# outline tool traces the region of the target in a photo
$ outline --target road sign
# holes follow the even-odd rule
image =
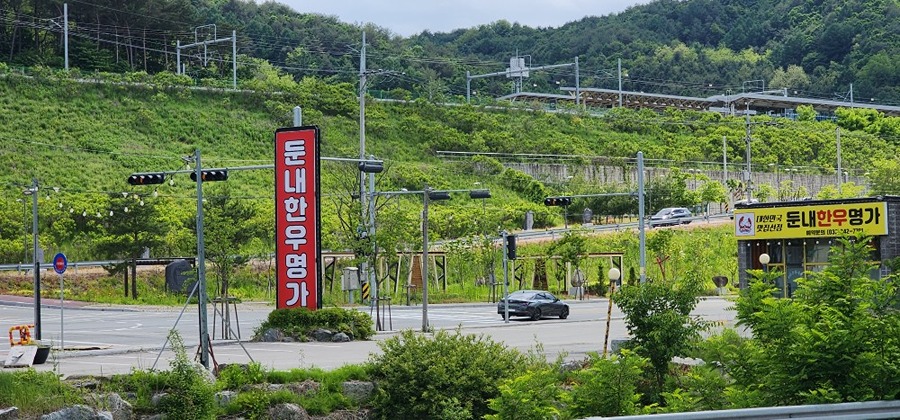
[[[66,271],[67,265],[67,259],[64,253],[59,253],[54,256],[53,262],[53,266],[54,270],[57,274],[62,274]]]

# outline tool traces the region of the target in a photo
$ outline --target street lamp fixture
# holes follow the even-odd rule
[[[605,357],[607,353],[611,320],[611,313],[613,304],[612,300],[612,296],[615,290],[617,283],[621,276],[620,270],[616,267],[611,267],[607,274],[610,281],[610,292],[608,298],[608,309],[606,331],[604,340],[603,355]]]
[[[762,266],[763,264],[764,272],[766,273],[768,272],[767,268],[770,261],[770,255],[766,253],[761,253],[759,257],[759,261]]]

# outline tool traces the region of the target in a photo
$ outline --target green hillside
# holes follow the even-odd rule
[[[0,256],[9,263],[23,259],[23,232],[30,213],[21,193],[35,176],[42,187],[39,202],[41,246],[51,251],[64,248],[77,259],[115,258],[141,251],[122,247],[131,232],[149,232],[147,223],[158,221],[158,238],[141,239],[152,245],[154,255],[183,255],[193,253],[194,184],[183,174],[156,188],[128,186],[126,179],[129,173],[186,168],[184,158],[200,148],[205,168],[271,164],[274,129],[291,124],[291,108],[300,103],[304,110],[304,123],[322,127],[324,156],[353,157],[358,155],[358,110],[352,86],[308,78],[296,83],[265,67],[244,83],[257,91],[225,91],[186,87],[187,79],[158,74],[109,75],[103,82],[56,78],[51,71],[33,79],[8,72],[0,79],[0,160],[6,169],[0,176],[5,191],[0,212]],[[744,161],[743,120],[707,113],[633,111],[620,109],[598,116],[579,111],[554,113],[505,107],[446,106],[421,100],[407,103],[369,101],[367,108],[367,151],[386,161],[387,170],[378,177],[378,190],[421,189],[425,183],[440,189],[489,188],[495,197],[482,203],[462,198],[432,207],[432,229],[435,240],[521,227],[526,210],[535,212],[536,227],[563,224],[558,209],[541,205],[546,195],[634,190],[634,185],[598,185],[581,178],[564,184],[544,184],[489,157],[445,162],[434,153],[444,151],[571,155],[582,157],[569,163],[591,165],[596,156],[606,156],[608,164],[626,166],[639,150],[658,165],[681,169],[668,178],[649,180],[654,209],[669,205],[691,205],[714,199],[701,197],[702,186],[688,188],[686,170],[703,162],[720,162],[722,136],[728,137],[728,162]],[[831,122],[792,122],[757,116],[752,146],[754,163],[764,168],[769,163],[803,166],[810,173],[832,173],[836,155],[834,133],[837,126]],[[358,202],[351,197],[358,187],[355,166],[330,162],[323,169],[325,248],[357,250]],[[845,168],[868,168],[873,161],[886,161],[896,156],[897,120],[856,111],[843,114],[842,154]],[[261,170],[233,172],[229,182],[207,185],[208,197],[227,196],[252,208],[253,240],[246,241],[242,253],[267,253],[271,246],[272,172]],[[379,199],[379,223],[384,246],[419,248],[417,217],[422,204],[412,199]],[[602,214],[618,215],[635,212],[633,201],[596,199],[574,203]],[[717,184],[718,180],[692,179],[692,184]]]

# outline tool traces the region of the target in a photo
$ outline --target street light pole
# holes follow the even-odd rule
[[[31,195],[32,201],[32,229],[33,251],[32,257],[33,263],[34,312],[35,322],[35,339],[40,341],[42,337],[41,318],[41,296],[40,273],[40,261],[38,257],[39,246],[38,235],[38,217],[37,208],[38,182],[36,178],[33,178],[31,187],[23,192],[26,195]]]
[[[429,194],[431,190],[427,183],[424,184],[423,203],[423,220],[422,224],[423,236],[423,266],[422,270],[423,276],[423,293],[422,298],[423,302],[422,321],[422,332],[425,333],[429,331],[428,308],[428,223],[428,214]]]

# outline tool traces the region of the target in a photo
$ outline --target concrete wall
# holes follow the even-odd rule
[[[526,163],[506,162],[504,166],[519,170],[528,174],[540,181],[551,184],[563,184],[568,181],[568,176],[600,185],[612,184],[616,185],[627,184],[637,184],[637,168],[632,164],[618,166],[603,164]],[[820,175],[778,172],[753,172],[751,175],[754,185],[768,184],[776,188],[782,182],[786,180],[793,180],[795,189],[801,186],[805,187],[809,195],[814,197],[825,185],[836,185],[836,175]],[[644,166],[647,173],[646,182],[667,176],[672,171],[667,167]],[[713,180],[723,180],[723,172],[720,167],[716,169],[698,169],[700,173]],[[729,170],[725,179],[741,180],[743,168],[737,165],[729,166]],[[855,176],[849,176],[849,180],[859,185],[865,185],[867,181],[865,177]],[[700,182],[692,184],[690,179],[687,183],[688,188],[700,188]]]

